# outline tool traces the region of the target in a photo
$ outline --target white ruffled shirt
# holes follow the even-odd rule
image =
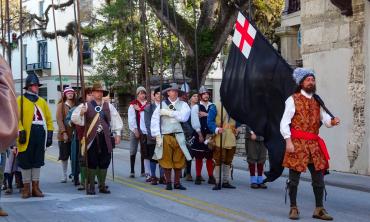
[[[284,139],[290,138],[291,137],[291,133],[290,128],[291,120],[293,117],[295,113],[295,107],[294,100],[292,96],[291,96],[286,100],[285,104],[285,108],[284,113],[282,119],[280,123],[280,131]],[[327,113],[326,111],[321,108],[320,109],[320,119],[323,123],[328,128],[332,127],[331,122],[331,118]],[[313,96],[313,94],[310,94],[301,89],[301,94],[310,100]]]

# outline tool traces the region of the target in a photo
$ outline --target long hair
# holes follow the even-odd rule
[[[63,97],[59,99],[58,103],[57,104],[61,103],[65,103],[67,100],[67,98],[65,94],[63,94]],[[75,92],[72,100],[74,105],[76,105],[78,101],[76,97],[77,97]]]

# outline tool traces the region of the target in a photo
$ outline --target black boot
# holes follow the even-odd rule
[[[16,171],[15,174],[15,178],[16,186],[18,189],[22,189],[23,188],[22,173],[20,171]]]
[[[100,173],[101,179],[99,182],[99,191],[100,193],[109,194],[111,193],[107,186],[105,184],[107,172],[107,169],[99,169]]]
[[[145,177],[145,170],[144,163],[144,159],[145,158],[141,157],[141,177]]]
[[[95,180],[96,170],[94,169],[87,169],[87,179],[86,194],[89,195],[93,195],[97,194],[95,192]]]
[[[131,155],[130,158],[130,165],[131,169],[130,174],[130,178],[135,178],[135,165],[136,155]]]
[[[216,183],[214,187],[213,186],[212,190],[221,190],[221,184],[220,183]]]
[[[14,173],[10,173],[9,175],[8,172],[6,176],[7,182],[7,188],[5,192],[5,194],[9,195],[13,193],[12,185],[13,183],[13,179]],[[4,176],[5,178],[5,173]]]
[[[196,176],[195,183],[197,185],[201,185],[202,181],[202,180],[201,176]]]

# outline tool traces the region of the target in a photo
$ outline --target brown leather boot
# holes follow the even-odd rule
[[[4,216],[8,216],[8,213],[1,208],[0,209],[0,217]]]
[[[289,219],[294,220],[298,220],[299,218],[299,211],[297,207],[296,206],[292,206],[294,207],[291,207],[289,214]]]
[[[30,183],[25,183],[22,185],[24,185],[22,189],[22,197],[23,199],[27,199],[27,198],[31,197]]]
[[[40,189],[39,186],[39,181],[32,181],[32,196],[35,197],[44,197],[44,195]]]
[[[322,207],[316,207],[315,209],[312,217],[317,219],[326,220],[333,220],[333,217],[329,215],[327,211]]]

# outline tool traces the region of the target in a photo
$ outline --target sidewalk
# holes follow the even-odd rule
[[[330,171],[330,174],[325,176],[325,181],[326,185],[343,188],[370,193],[370,176],[359,175],[357,174],[345,173],[334,171]],[[246,157],[235,156],[233,162],[234,167],[235,169],[247,171],[248,170],[246,161]],[[122,149],[129,149],[129,141],[124,140],[116,147]],[[301,176],[302,180],[311,181],[310,175],[308,171],[306,173],[302,173]],[[288,175],[288,171],[286,168],[282,176],[287,177]],[[268,160],[266,163],[268,169]]]

